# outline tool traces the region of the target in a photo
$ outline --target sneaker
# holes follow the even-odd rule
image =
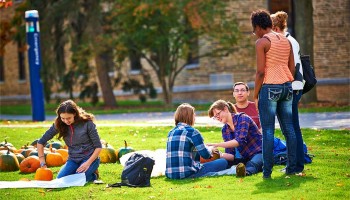
[[[243,163],[239,163],[236,167],[236,177],[245,177],[246,175],[246,168],[244,164]]]
[[[96,180],[100,179],[99,178],[99,172],[97,168],[96,171],[94,173],[96,177]]]

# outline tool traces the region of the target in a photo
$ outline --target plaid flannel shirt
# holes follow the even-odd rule
[[[167,147],[166,158],[166,169],[165,173],[168,178],[175,179],[180,179],[188,177],[196,173],[202,166],[199,161],[199,155],[207,159],[211,157],[211,153],[206,147],[204,143],[204,139],[198,130],[184,123],[177,123],[179,124],[168,133]]]

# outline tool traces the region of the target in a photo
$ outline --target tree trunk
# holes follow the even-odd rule
[[[295,0],[294,3],[294,9],[296,13],[295,16],[295,31],[296,39],[299,43],[300,44],[301,54],[308,55],[310,55],[310,60],[312,65],[314,66],[314,55],[313,48],[314,44],[313,39],[314,34],[313,21],[313,11],[312,0]],[[307,103],[313,102],[317,101],[316,87],[310,91],[302,97],[302,102]],[[316,67],[315,70],[315,74],[317,70],[317,68]]]
[[[113,88],[111,84],[110,78],[108,74],[108,68],[103,57],[102,53],[97,53],[95,58],[96,66],[97,73],[99,81],[103,99],[105,106],[110,107],[115,107],[117,104],[117,102],[113,93]]]

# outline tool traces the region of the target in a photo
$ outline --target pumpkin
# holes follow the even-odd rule
[[[67,161],[69,156],[68,151],[67,149],[59,149],[55,151],[60,154],[61,154],[61,155],[63,159],[63,164],[67,162],[65,161]]]
[[[39,156],[39,154],[37,150],[36,149],[32,151],[31,151],[28,156]],[[46,160],[46,156],[48,152],[47,150],[44,150],[44,157]]]
[[[213,152],[213,153],[212,157],[208,159],[203,159],[205,158],[200,157],[200,163],[204,163],[213,161],[220,158],[220,154],[216,152]]]
[[[25,145],[20,148],[24,150],[21,151],[21,153],[24,157],[28,157],[30,153],[34,150],[34,147]]]
[[[9,147],[6,153],[1,153],[0,156],[0,172],[3,171],[15,171],[19,170],[19,165],[18,160],[14,153],[10,152],[10,151]]]
[[[100,159],[100,162],[103,163],[116,163],[117,161],[117,156],[115,151],[111,146],[110,148],[107,142],[105,145],[105,147],[103,147],[99,155]]]
[[[128,153],[136,151],[131,147],[128,147],[126,140],[124,140],[124,147],[118,149],[117,154],[117,156],[118,162],[120,158],[124,155]]]
[[[53,167],[62,166],[64,163],[63,158],[61,154],[56,152],[51,149],[51,152],[48,152],[46,156],[46,165],[49,167]]]
[[[29,156],[23,160],[20,164],[20,171],[23,173],[31,173],[36,172],[36,171],[40,166],[40,161],[38,156]]]
[[[26,158],[20,153],[15,153],[16,156],[18,160],[19,164]]]
[[[6,146],[13,147],[13,145],[11,143],[7,142],[6,138],[3,143],[2,141],[0,144],[0,147],[5,147]]]
[[[64,148],[63,144],[61,142],[57,141],[52,141],[52,142],[47,144],[46,147],[48,148],[53,147],[51,148],[59,149]]]
[[[45,181],[51,181],[53,178],[53,174],[51,170],[51,169],[45,167],[41,167],[36,170],[35,177],[34,179],[36,180]]]

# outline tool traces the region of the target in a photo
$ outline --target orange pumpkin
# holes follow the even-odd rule
[[[203,159],[205,158],[200,157],[200,163],[204,163],[213,161],[220,158],[220,154],[215,152],[213,152],[213,156],[212,157],[208,159]]]
[[[52,171],[49,168],[43,167],[36,169],[35,178],[33,179],[37,180],[46,181],[50,181],[53,179],[53,175]]]
[[[60,154],[61,154],[61,155],[63,159],[63,163],[67,163],[65,162],[67,161],[69,156],[68,151],[67,149],[59,149],[55,151]]]
[[[46,165],[49,167],[53,167],[62,166],[64,163],[62,155],[60,153],[54,152],[51,148],[51,152],[48,152],[46,156]]]
[[[23,160],[20,164],[20,171],[23,173],[31,173],[36,172],[36,171],[40,166],[40,161],[38,156],[29,156]]]

